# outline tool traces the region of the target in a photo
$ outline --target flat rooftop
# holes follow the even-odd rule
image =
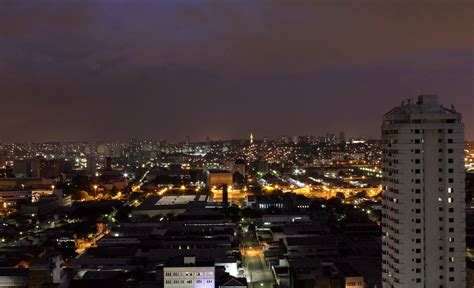
[[[208,198],[204,195],[172,195],[168,196],[152,196],[145,200],[136,210],[154,210],[177,209],[184,209],[194,207],[204,207],[207,203]]]
[[[198,197],[195,195],[174,195],[172,196],[164,196],[158,200],[158,201],[154,204],[158,206],[167,205],[184,205],[190,203],[188,202],[197,201],[204,201],[207,199],[201,200],[202,197],[207,198],[204,196]]]
[[[173,257],[168,260],[165,266],[166,267],[214,267],[215,263],[212,261],[197,259],[193,257],[189,257],[194,259],[189,262],[185,262],[184,258],[182,257]],[[188,257],[184,256],[187,258],[189,258]]]

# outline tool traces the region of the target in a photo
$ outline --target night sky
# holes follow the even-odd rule
[[[253,0],[195,1],[116,1],[112,0],[96,1],[17,1],[1,0],[0,5],[0,141],[103,140],[141,138],[181,141],[190,136],[191,140],[243,138],[253,131],[257,138],[285,135],[317,135],[344,130],[348,136],[379,137],[381,116],[404,99],[421,93],[438,94],[441,102],[448,106],[452,104],[463,114],[467,138],[474,139],[474,2],[438,1],[257,1]]]

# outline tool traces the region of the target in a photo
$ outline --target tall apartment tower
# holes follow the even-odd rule
[[[384,152],[382,165],[384,190],[383,195],[382,226],[383,236],[382,259],[383,287],[398,287],[449,288],[466,287],[465,238],[465,204],[463,152],[464,146],[464,126],[461,121],[461,115],[452,108],[445,108],[437,102],[437,97],[433,95],[421,95],[394,108],[384,115],[382,128]]]

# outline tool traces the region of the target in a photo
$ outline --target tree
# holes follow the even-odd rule
[[[255,195],[261,195],[263,191],[262,187],[259,185],[255,185],[257,186],[252,187],[252,191],[253,191]]]
[[[119,190],[115,187],[113,187],[110,192],[110,193],[112,196],[116,196],[118,194]]]
[[[250,224],[248,227],[248,231],[251,232],[255,233],[256,229],[255,225],[254,224]]]
[[[327,206],[329,209],[333,209],[338,213],[342,213],[344,210],[344,206],[342,203],[341,199],[337,197],[333,197],[327,201]]]
[[[356,198],[367,198],[367,193],[365,190],[357,193],[355,194]]]
[[[233,173],[233,182],[236,183],[240,183],[240,184],[245,182],[245,177],[237,171]]]
[[[342,192],[337,192],[336,195],[336,197],[342,200],[346,199],[345,198],[345,194]]]
[[[72,197],[73,199],[78,201],[91,200],[93,199],[93,197],[89,195],[86,191],[83,190],[74,192]]]

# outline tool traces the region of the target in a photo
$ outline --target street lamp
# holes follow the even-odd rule
[[[93,188],[94,188],[95,196],[97,196],[97,193],[98,185],[94,185]]]

